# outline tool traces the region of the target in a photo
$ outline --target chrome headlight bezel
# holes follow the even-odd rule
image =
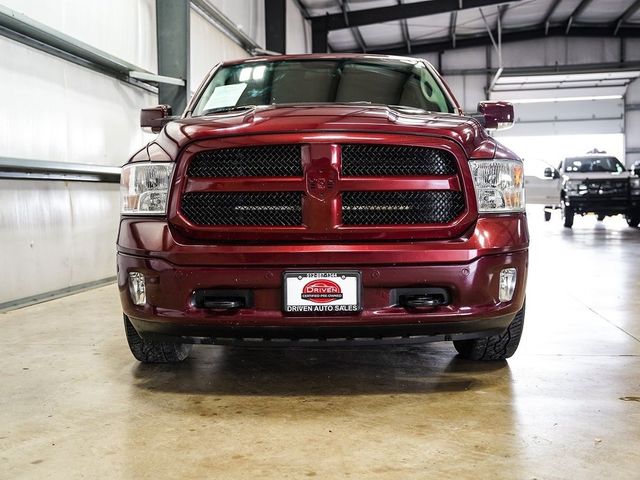
[[[122,166],[120,187],[121,215],[143,215],[162,216],[167,214],[169,192],[175,166],[174,162],[136,162]]]
[[[492,159],[490,160],[470,160],[469,162],[479,213],[521,213],[525,211],[524,169],[522,160],[503,159]]]

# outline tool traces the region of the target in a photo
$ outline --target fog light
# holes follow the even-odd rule
[[[504,269],[500,272],[499,291],[499,300],[502,302],[507,302],[512,300],[515,291],[516,283],[516,276],[517,272],[515,268],[508,268]]]
[[[146,291],[144,275],[138,272],[129,272],[129,289],[132,301],[136,305],[144,305],[146,302]]]

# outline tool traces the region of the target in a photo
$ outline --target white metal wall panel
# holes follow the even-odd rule
[[[449,51],[442,55],[442,67],[444,71],[454,69],[456,70],[463,69],[486,68],[486,51],[484,47],[475,47]]]
[[[209,71],[218,63],[222,61],[248,57],[249,55],[242,47],[232,40],[201,15],[192,10],[190,14],[190,20],[191,24],[190,29],[190,73],[191,83],[190,87],[191,91],[195,91]]]
[[[0,0],[1,4],[63,33],[149,71],[157,73],[156,23],[155,18],[155,0],[53,0],[49,1],[37,0]]]
[[[129,155],[145,143],[147,138],[139,128],[139,111],[141,107],[157,104],[157,96],[145,91],[0,36],[0,77],[2,81],[0,92],[0,156],[55,161],[120,166],[126,161]]]
[[[264,0],[209,0],[211,4],[218,8],[221,12],[236,24],[238,28],[263,47],[265,46],[265,23]]]
[[[485,100],[484,88],[486,84],[486,75],[451,75],[444,78],[465,112],[476,112],[478,103]]]
[[[287,26],[286,37],[286,49],[288,54],[299,54],[311,52],[311,27],[309,23],[303,16],[299,9],[293,0],[287,0],[286,9],[286,22]]]
[[[0,304],[97,280],[115,275],[115,243],[118,224],[118,186],[113,184],[99,184],[75,182],[56,182],[17,180],[0,180],[0,235],[3,253],[0,257],[0,271],[5,272],[0,278]]]
[[[620,40],[611,38],[563,38],[553,37],[545,39],[503,44],[503,62],[505,67],[524,67],[550,65],[584,64],[588,63],[619,62]],[[493,53],[492,58],[493,67],[498,67],[497,54]]]
[[[0,36],[0,77],[2,81],[0,92],[0,156],[39,160],[120,166],[151,137],[142,133],[139,127],[139,112],[141,107],[157,104],[157,96],[146,91]],[[115,242],[119,213],[117,185],[109,184],[51,181],[0,180],[0,244],[3,252],[0,256],[0,270],[12,273],[0,279],[0,303],[58,290],[115,275]],[[155,36],[147,41],[155,44]]]
[[[625,100],[628,107],[626,111],[625,120],[626,139],[625,137],[626,157],[627,165],[631,165],[636,161],[640,160],[640,78],[629,85]]]

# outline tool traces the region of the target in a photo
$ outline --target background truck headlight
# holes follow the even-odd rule
[[[174,166],[174,163],[142,162],[125,165],[122,169],[120,186],[121,196],[121,214],[125,214],[166,215],[168,191]]]

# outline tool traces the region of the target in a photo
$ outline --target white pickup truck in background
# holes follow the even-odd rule
[[[582,215],[592,213],[598,215],[598,220],[602,220],[607,216],[623,214],[630,227],[636,228],[640,223],[640,165],[636,164],[628,171],[618,159],[604,153],[590,153],[582,156],[570,157],[562,161],[557,169],[550,166],[545,168],[542,176],[526,176],[527,203],[545,205],[545,220],[550,220],[553,209],[561,209],[565,227],[571,228],[576,214]]]

